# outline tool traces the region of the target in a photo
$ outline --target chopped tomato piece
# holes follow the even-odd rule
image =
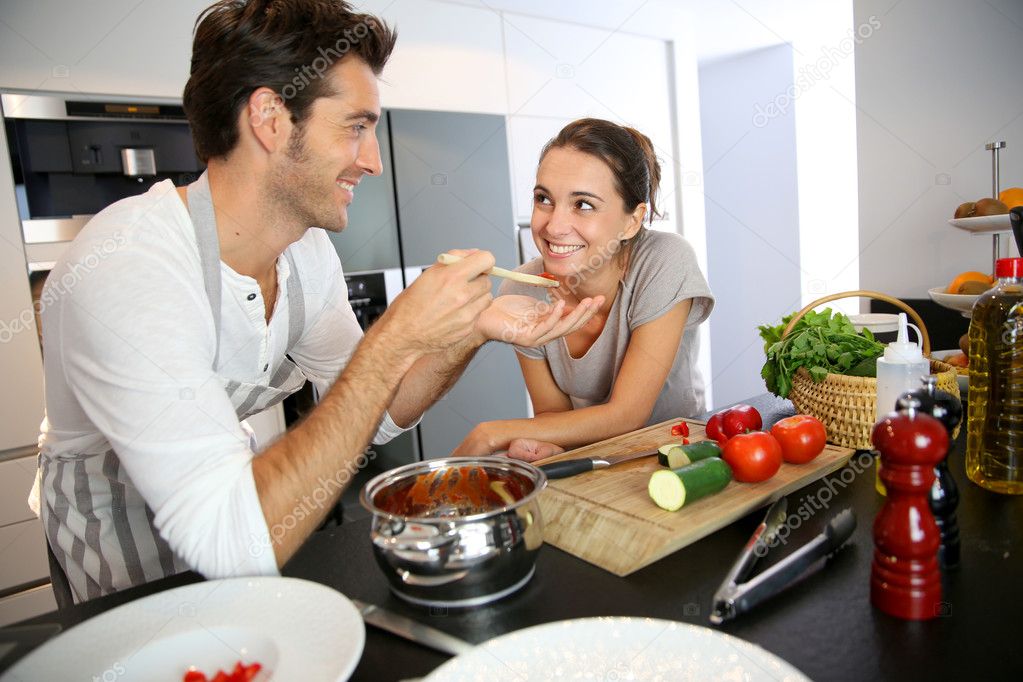
[[[246,666],[239,659],[236,663],[232,671],[229,673],[219,669],[213,678],[209,678],[203,673],[199,671],[191,670],[185,673],[183,682],[251,682],[260,671],[262,667],[260,663],[253,663]]]

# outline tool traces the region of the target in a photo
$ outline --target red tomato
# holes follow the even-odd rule
[[[802,464],[810,461],[820,454],[825,446],[827,436],[825,428],[819,420],[809,415],[796,415],[779,421],[771,429],[771,433],[777,440],[781,447],[784,461],[793,464]]]
[[[722,458],[731,466],[736,481],[751,483],[764,481],[772,477],[782,465],[782,450],[780,444],[771,434],[759,431],[733,436],[724,444]]]
[[[199,671],[189,671],[184,674],[183,682],[209,682],[205,674]]]
[[[707,435],[723,445],[727,440],[727,438],[721,429],[723,416],[724,412],[719,412],[711,417],[706,424],[705,430]]]
[[[750,405],[740,404],[729,409],[723,414],[722,429],[724,435],[728,438],[751,431],[759,431],[762,427],[762,420],[761,416],[757,410]]]

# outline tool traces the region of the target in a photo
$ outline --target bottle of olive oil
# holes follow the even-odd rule
[[[969,357],[970,379],[968,403],[966,470],[969,478],[982,487],[999,493],[1023,494],[1023,258],[999,259],[996,264],[997,284],[977,300],[973,309],[969,332]]]

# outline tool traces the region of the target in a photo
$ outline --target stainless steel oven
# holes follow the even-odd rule
[[[167,178],[182,185],[198,175],[204,168],[194,153],[189,126],[180,102],[148,99],[101,98],[64,94],[42,95],[2,91],[0,100],[28,271],[48,270],[93,214],[120,199],[145,192],[152,185]]]

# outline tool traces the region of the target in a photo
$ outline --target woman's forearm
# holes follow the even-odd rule
[[[544,413],[530,419],[501,420],[481,423],[475,430],[491,452],[506,449],[511,441],[517,438],[528,438],[554,443],[567,449],[589,444],[635,430],[644,426],[650,415],[635,415],[609,403],[600,405],[561,412]]]

